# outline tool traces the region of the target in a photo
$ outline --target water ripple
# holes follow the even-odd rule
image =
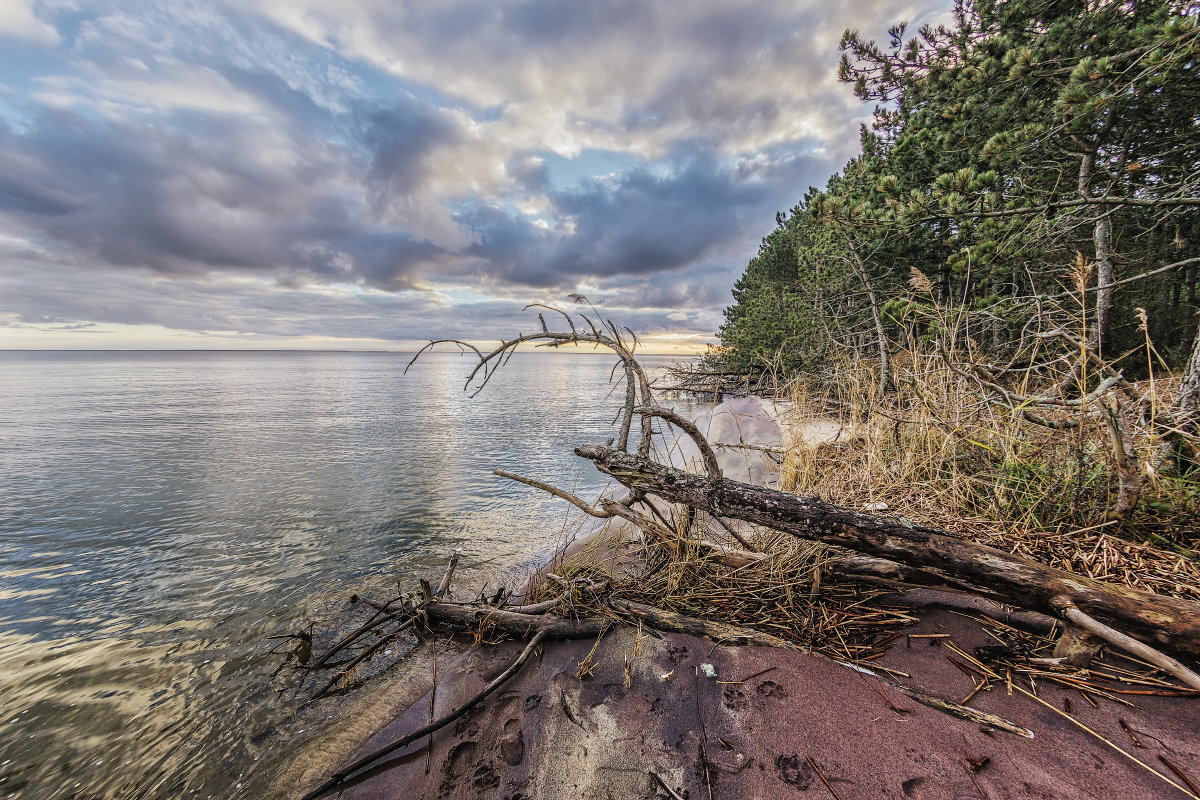
[[[498,568],[518,572],[552,547],[565,517],[562,504],[490,475],[495,466],[556,479],[586,496],[602,488],[596,470],[572,456],[574,445],[605,440],[619,398],[608,396],[609,357],[520,353],[474,401],[460,391],[468,362],[454,354],[433,354],[404,375],[405,355],[378,353],[7,353],[0,355],[0,626],[0,796],[30,798],[250,797],[279,768],[285,745],[316,735],[340,709],[336,698],[300,714],[270,687],[282,659],[264,637],[320,623],[345,605],[346,587],[364,585],[379,591],[436,571],[453,546],[466,550],[461,582],[476,586]]]

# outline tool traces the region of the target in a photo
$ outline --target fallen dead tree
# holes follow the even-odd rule
[[[548,309],[561,315],[571,330],[552,332],[540,314],[541,331],[504,340],[486,354],[467,342],[452,342],[479,358],[465,385],[478,393],[505,358],[525,343],[540,346],[587,345],[612,350],[625,374],[625,401],[619,416],[619,436],[605,445],[584,445],[574,451],[630,489],[625,499],[602,501],[599,508],[543,483],[510,474],[506,475],[566,499],[594,517],[622,517],[659,542],[670,540],[663,518],[653,521],[633,509],[650,494],[680,506],[681,516],[691,519],[700,511],[716,519],[738,520],[809,540],[840,546],[876,559],[893,562],[915,583],[951,586],[1012,605],[1064,618],[1064,609],[1073,608],[1099,624],[1091,632],[1103,631],[1103,637],[1118,647],[1127,647],[1129,636],[1175,654],[1193,658],[1200,656],[1200,604],[1143,592],[1064,571],[933,529],[838,507],[812,499],[725,479],[711,444],[690,421],[657,403],[651,383],[634,355],[637,337],[609,321],[578,314],[587,327],[577,326],[570,314],[557,309]],[[654,418],[682,432],[696,447],[694,461],[703,467],[704,475],[693,474],[656,461]],[[705,539],[702,532],[699,543],[717,559],[731,565],[749,565],[763,558],[761,554],[725,547]],[[1200,687],[1200,677],[1181,664],[1172,673],[1192,686]],[[640,437],[633,451],[630,440],[635,418],[640,418]],[[887,565],[876,563],[864,571],[889,572]],[[586,297],[574,296],[576,302],[587,303]]]
[[[614,351],[625,374],[625,399],[618,417],[620,435],[603,446],[581,446],[575,451],[630,490],[623,497],[590,503],[552,485],[499,470],[495,473],[562,498],[594,518],[629,524],[642,532],[646,570],[623,576],[583,571],[544,574],[563,590],[545,600],[547,583],[527,587],[524,606],[501,609],[503,590],[489,602],[459,603],[445,601],[454,568],[454,559],[436,592],[423,580],[420,595],[404,595],[386,603],[361,599],[379,612],[317,660],[319,666],[369,635],[381,636],[324,685],[318,696],[352,675],[354,668],[404,632],[468,632],[481,644],[507,637],[529,641],[517,659],[480,692],[447,714],[423,726],[344,766],[305,797],[314,798],[354,783],[380,766],[380,760],[458,720],[520,671],[541,643],[557,639],[599,639],[614,624],[704,637],[719,644],[803,648],[807,642],[780,638],[765,630],[794,634],[788,626],[724,615],[741,626],[707,616],[723,613],[707,606],[672,612],[643,586],[657,569],[717,564],[727,578],[737,573],[776,576],[787,571],[786,560],[810,559],[811,573],[789,572],[788,586],[805,587],[811,577],[807,623],[776,601],[773,606],[787,623],[814,628],[813,604],[826,604],[820,590],[821,571],[907,586],[935,586],[1027,609],[1002,618],[1046,631],[1055,627],[1047,613],[1062,621],[1071,638],[1094,633],[1200,689],[1200,677],[1144,642],[1186,657],[1200,656],[1200,604],[1154,595],[1072,574],[934,530],[728,479],[712,447],[695,424],[656,402],[650,381],[634,357],[632,332],[579,314],[586,328],[559,311],[570,325],[570,332],[551,332],[539,315],[541,331],[504,341],[487,354],[463,342],[479,359],[466,384],[480,390],[501,363],[520,345],[590,345]],[[860,664],[849,664],[922,704],[990,728],[1032,738],[1031,730],[965,705],[975,694],[1001,680],[989,666],[956,649],[985,678],[958,704],[889,682]],[[792,544],[787,552],[749,543],[727,521],[744,523],[821,544]],[[696,446],[692,460],[702,476],[660,462],[673,456],[666,437],[651,422],[678,430]],[[1155,679],[1130,692],[1184,697],[1194,693]],[[1028,669],[1069,669],[1061,659],[1036,658],[1025,662]],[[867,612],[891,626],[914,621],[892,610]],[[872,658],[901,634],[885,632],[871,637]],[[1037,672],[1037,676],[1095,690],[1092,684],[1058,673]],[[635,421],[640,421],[640,440],[630,443]],[[850,554],[821,546],[848,548]]]
[[[590,460],[636,495],[648,494],[718,516],[745,521],[802,538],[832,544],[920,569],[929,568],[986,588],[988,594],[1016,606],[1061,615],[1055,598],[1064,598],[1095,619],[1174,653],[1194,658],[1200,655],[1200,604],[1141,592],[1063,571],[927,528],[834,506],[812,499],[724,479],[718,475],[696,475],[606,446],[580,446],[575,454]]]

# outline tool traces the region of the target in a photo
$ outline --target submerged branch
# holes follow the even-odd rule
[[[565,500],[591,516],[599,518],[609,518],[615,515],[612,511],[597,509],[575,495],[536,479],[528,478],[500,469],[494,469],[493,474],[533,487]]]

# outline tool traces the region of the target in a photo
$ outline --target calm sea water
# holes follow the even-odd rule
[[[565,518],[563,503],[490,475],[495,466],[553,480],[589,497],[604,485],[591,465],[572,456],[573,446],[606,440],[624,391],[609,395],[612,359],[598,355],[518,354],[474,400],[461,390],[470,362],[456,354],[427,355],[405,375],[408,356],[382,353],[250,352],[0,352],[0,798],[244,797],[238,786],[251,772],[259,779],[280,768],[284,748],[277,731],[324,725],[337,709],[337,697],[298,722],[287,694],[278,692],[282,655],[266,637],[316,625],[318,635],[351,590],[379,592],[440,574],[451,549],[464,548],[460,586],[520,573],[552,550]],[[648,357],[647,367],[660,369],[669,359]]]

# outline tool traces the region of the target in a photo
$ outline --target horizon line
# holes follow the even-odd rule
[[[413,355],[423,350],[397,350],[350,348],[346,349],[326,348],[10,348],[0,347],[0,353],[43,353],[47,352],[66,353],[168,352],[259,353],[359,353]],[[541,348],[516,351],[523,354],[541,355],[546,354],[613,355],[612,351],[602,347],[586,348],[579,344],[570,349],[564,347],[551,349]],[[688,353],[645,351],[635,352],[640,355],[687,356],[698,356],[702,353]],[[437,350],[432,353],[470,355],[469,351],[458,352],[446,350]]]

